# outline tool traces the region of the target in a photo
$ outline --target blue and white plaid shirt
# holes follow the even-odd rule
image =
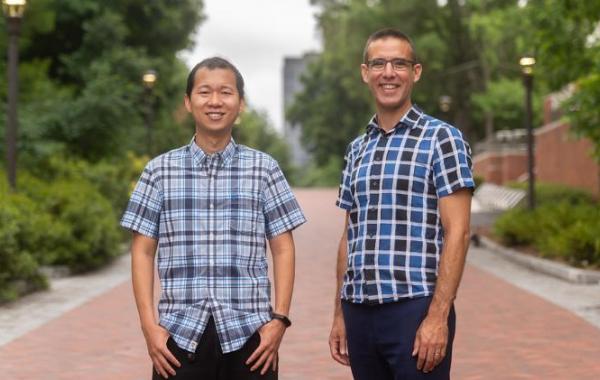
[[[422,112],[413,106],[389,133],[380,128],[375,117],[370,121],[366,133],[350,143],[347,149],[337,205],[349,212],[347,271],[344,278],[341,298],[356,303],[383,303],[396,301],[403,298],[413,298],[432,295],[435,287],[443,241],[443,231],[438,206],[438,199],[461,189],[474,187],[471,170],[470,149],[459,130]]]
[[[268,274],[265,240],[295,228],[305,222],[303,214],[276,161],[267,154],[239,145],[232,140],[222,152],[207,156],[192,140],[189,145],[168,152],[150,161],[142,173],[121,221],[123,227],[158,240],[157,266],[162,290],[158,307],[161,325],[167,329],[180,348],[194,352],[211,314],[214,318],[222,350],[225,354],[240,349],[254,332],[262,325],[271,320],[270,285]]]

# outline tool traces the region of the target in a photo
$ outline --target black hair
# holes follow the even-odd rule
[[[395,38],[402,40],[406,42],[410,45],[412,54],[412,61],[418,62],[413,42],[406,34],[396,29],[392,28],[386,28],[377,31],[370,35],[366,42],[363,53],[363,63],[367,64],[368,60],[368,47],[373,41],[390,37]]]
[[[199,63],[194,66],[190,72],[188,76],[187,81],[186,93],[188,97],[190,97],[194,86],[196,72],[202,68],[207,68],[208,70],[221,69],[225,69],[230,70],[234,73],[236,81],[236,87],[240,97],[240,99],[244,99],[244,81],[242,76],[238,69],[230,62],[224,58],[216,57],[211,57],[203,60]]]

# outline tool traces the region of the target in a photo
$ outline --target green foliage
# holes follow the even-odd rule
[[[545,185],[536,189],[536,197],[539,206],[532,212],[523,208],[517,208],[510,210],[499,217],[494,226],[494,233],[505,244],[511,246],[532,246],[544,257],[556,258],[577,266],[600,266],[600,237],[598,233],[600,226],[600,207],[589,194],[576,190],[570,190],[564,187]]]
[[[546,82],[551,90],[560,90],[571,82],[576,85],[576,94],[564,104],[565,113],[577,134],[587,137],[594,143],[596,159],[600,161],[600,134],[598,127],[600,120],[600,65],[600,2],[592,0],[577,1],[555,0],[530,0],[528,4],[528,16],[532,21],[533,38],[537,51],[536,73],[539,78]]]
[[[124,156],[127,151],[153,154],[184,142],[191,134],[182,121],[172,117],[181,104],[187,68],[176,56],[177,51],[191,46],[192,33],[202,19],[202,0],[160,0],[149,2],[134,0],[104,1],[46,0],[30,2],[23,20],[20,47],[21,76],[20,141],[20,155],[30,155],[30,159],[62,151],[96,162],[107,156]],[[154,118],[155,145],[151,152],[147,146],[144,116],[147,111],[143,106],[152,102]],[[143,72],[151,68],[158,72],[159,78],[151,95],[145,94],[141,81]],[[6,35],[0,33],[0,83],[4,77]],[[0,96],[5,97],[3,87]]]
[[[20,176],[18,186],[26,196],[30,198],[43,213],[47,213],[51,219],[49,225],[39,232],[43,234],[44,243],[36,248],[39,252],[35,255],[41,263],[56,265],[66,265],[76,272],[97,268],[119,254],[118,245],[121,237],[117,224],[117,217],[109,201],[88,181],[82,177],[68,179],[58,179],[49,183],[25,174]],[[25,244],[33,245],[35,240],[27,234],[32,229],[26,229],[24,235]]]
[[[293,168],[290,162],[289,149],[285,141],[273,128],[269,123],[266,114],[257,110],[249,109],[244,112],[240,118],[240,124],[235,126],[233,132],[233,136],[236,142],[261,151],[270,154],[279,164],[286,177],[289,178],[293,175]]]
[[[0,190],[0,302],[13,300],[23,292],[45,287],[46,283],[38,273],[38,263],[34,256],[37,252],[34,242],[43,242],[41,236],[44,230],[36,230],[36,228],[47,228],[52,227],[47,223],[48,219],[45,215],[38,217],[34,210],[32,202],[26,198],[21,196],[10,195]],[[25,238],[26,231],[31,231],[34,235],[29,239]]]
[[[343,163],[341,158],[331,157],[325,165],[319,166],[312,163],[306,168],[298,170],[292,181],[295,186],[304,187],[335,187],[339,186]]]
[[[360,76],[360,66],[362,62],[363,44],[372,32],[385,27],[397,27],[413,38],[417,54],[423,65],[423,75],[413,91],[413,101],[428,113],[448,121],[460,128],[471,143],[484,136],[484,120],[491,120],[494,130],[521,128],[523,124],[523,87],[518,62],[520,55],[526,51],[529,22],[526,11],[513,0],[486,1],[482,0],[449,0],[445,6],[439,6],[435,0],[377,1],[315,0],[322,10],[318,17],[325,50],[315,58],[303,80],[304,88],[287,111],[289,121],[302,125],[303,142],[320,166],[327,165],[332,157],[343,156],[347,144],[364,129],[374,110],[370,95]],[[452,96],[451,110],[444,114],[439,108],[440,95]],[[540,110],[539,96],[536,92],[534,99],[536,110]],[[536,86],[543,94],[543,84]]]

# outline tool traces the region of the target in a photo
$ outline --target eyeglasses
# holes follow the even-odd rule
[[[396,58],[388,60],[380,58],[376,58],[367,62],[367,66],[374,71],[383,71],[387,65],[387,63],[392,63],[392,66],[395,71],[404,71],[409,69],[409,68],[418,62],[414,61],[401,58]]]

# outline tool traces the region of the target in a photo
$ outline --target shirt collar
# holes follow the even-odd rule
[[[191,140],[189,145],[189,149],[193,159],[196,165],[200,166],[205,164],[209,158],[216,156],[218,158],[225,164],[228,163],[237,151],[237,145],[232,137],[230,141],[226,147],[221,151],[210,155],[205,153],[195,142],[195,135]]]
[[[403,126],[408,127],[406,128],[411,129],[417,125],[418,121],[423,114],[423,112],[420,108],[413,104],[410,109],[409,109],[389,132],[384,131],[378,124],[377,115],[374,115],[371,119],[367,127],[367,132],[376,131],[381,131],[382,134],[390,134],[394,133],[398,130]]]

